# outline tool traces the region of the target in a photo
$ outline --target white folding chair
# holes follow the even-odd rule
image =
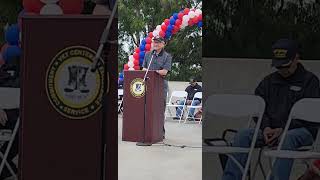
[[[181,122],[184,112],[184,111],[186,104],[187,92],[183,91],[173,91],[170,98],[168,103],[166,105],[166,110],[167,110],[165,114],[165,119],[166,121],[167,117],[176,117],[174,113],[174,116],[167,113],[167,111],[170,111],[170,108],[182,108],[181,110],[181,114],[179,118],[179,123]],[[184,100],[184,104],[182,105],[175,104],[174,100],[178,100],[176,99],[180,100]]]
[[[225,144],[217,146],[203,146],[203,152],[208,153],[226,154],[238,167],[242,172],[242,180],[246,179],[249,168],[251,161],[252,156],[255,146],[265,107],[265,102],[261,97],[253,95],[238,95],[222,94],[220,95],[212,95],[206,100],[204,108],[204,116],[207,116],[209,114],[227,117],[239,118],[240,117],[248,117],[250,122],[253,117],[258,117],[256,124],[254,133],[251,144],[249,148],[238,147],[234,147]],[[248,157],[244,168],[233,156],[234,153],[247,153]]]
[[[195,116],[189,116],[189,113],[191,108],[198,109],[202,108],[202,105],[201,104],[194,106],[192,106],[192,103],[193,104],[195,100],[199,99],[202,100],[202,92],[199,92],[195,93],[195,94],[192,100],[191,105],[188,105],[186,106],[187,110],[187,115],[184,122],[185,124],[188,119],[189,118],[193,119],[195,121],[197,119],[200,121],[199,123],[201,122],[202,118],[203,117],[197,118],[193,117]]]
[[[123,92],[124,94],[123,89],[118,89],[118,114],[124,111],[123,110],[122,107],[123,109]]]
[[[304,159],[302,160],[311,159],[319,159],[320,157],[320,153],[314,151],[314,148],[312,148],[308,150],[304,149],[303,151],[299,151],[299,149],[295,151],[291,150],[281,150],[289,128],[291,123],[292,119],[301,119],[305,121],[316,123],[320,123],[320,113],[319,109],[320,105],[320,98],[305,98],[296,102],[292,108],[289,115],[288,120],[284,129],[278,145],[276,150],[269,150],[264,152],[264,155],[268,157],[273,158],[272,165],[273,167],[274,161],[275,163],[275,158],[299,159]],[[270,179],[271,173],[272,167],[269,172],[267,179]],[[314,147],[315,143],[314,142],[313,147]]]
[[[12,174],[14,178],[18,178],[17,177],[9,163],[7,161],[8,156],[10,152],[13,142],[18,132],[20,122],[20,118],[18,117],[17,121],[13,130],[12,133],[8,133],[0,134],[0,142],[8,142],[8,144],[5,150],[4,155],[0,150],[0,158],[2,159],[0,165],[0,174],[2,173],[4,166],[6,166],[11,174]],[[20,100],[20,88],[0,88],[0,107],[3,109],[14,109],[19,108]]]

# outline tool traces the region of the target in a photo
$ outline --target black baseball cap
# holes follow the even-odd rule
[[[153,40],[158,42],[162,42],[166,43],[166,40],[162,37],[161,36],[157,36],[156,38],[155,36]]]
[[[273,44],[272,49],[272,67],[279,67],[285,65],[290,64],[290,62],[294,60],[295,57],[298,52],[298,45],[295,41],[288,39],[280,39]]]
[[[197,82],[195,78],[194,79],[193,77],[189,79],[189,84],[191,84],[195,82]]]

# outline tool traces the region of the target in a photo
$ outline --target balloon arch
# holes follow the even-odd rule
[[[202,19],[202,13],[201,9],[193,9],[185,8],[178,13],[174,13],[169,19],[165,19],[163,23],[160,25],[156,26],[156,28],[153,32],[149,32],[147,37],[146,37],[141,41],[140,46],[136,48],[134,53],[133,54],[129,56],[129,60],[127,64],[124,65],[124,70],[140,70],[144,59],[145,53],[151,50],[152,48],[152,38],[158,36],[160,36],[167,39],[170,39],[172,35],[176,34],[179,31],[184,29],[184,27],[197,25],[198,27],[202,27],[203,24]],[[124,74],[120,73],[119,78],[123,80],[123,75]]]

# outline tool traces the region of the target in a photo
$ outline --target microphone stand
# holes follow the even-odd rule
[[[152,143],[148,142],[145,142],[145,138],[146,132],[145,134],[146,128],[146,124],[147,102],[147,79],[148,81],[149,77],[147,77],[147,75],[149,71],[151,64],[154,58],[155,52],[153,52],[151,58],[150,62],[149,62],[147,70],[144,76],[143,83],[145,87],[144,90],[145,88],[144,101],[144,120],[143,133],[143,137],[142,142],[137,142],[136,145],[139,146],[152,146]]]
[[[118,4],[118,0],[115,0],[111,15],[108,20],[107,24],[101,36],[100,41],[100,45],[94,58],[91,70],[93,73],[102,65],[104,65],[104,72],[103,77],[104,77],[103,81],[107,80],[107,70],[106,66],[103,62],[99,63],[101,60],[101,55],[103,51],[104,47],[106,43],[117,44],[117,41],[113,42],[108,40],[112,23],[115,17],[115,16],[117,9]],[[106,180],[106,151],[107,147],[106,142],[106,122],[105,122],[107,117],[106,112],[107,114],[107,92],[105,92],[105,88],[106,86],[104,81],[103,89],[104,93],[104,94],[102,98],[102,111],[101,134],[101,143],[100,174],[100,179],[102,180]]]

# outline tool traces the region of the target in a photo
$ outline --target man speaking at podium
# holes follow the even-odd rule
[[[154,37],[153,42],[153,50],[145,54],[143,65],[143,70],[147,70],[149,64],[152,59],[152,61],[150,65],[149,70],[153,70],[155,71],[164,78],[164,106],[166,105],[166,101],[168,89],[168,81],[165,79],[169,71],[171,71],[172,57],[171,55],[164,50],[164,48],[166,44],[166,40],[162,37]],[[165,128],[163,127],[164,134],[163,136],[165,139]]]

